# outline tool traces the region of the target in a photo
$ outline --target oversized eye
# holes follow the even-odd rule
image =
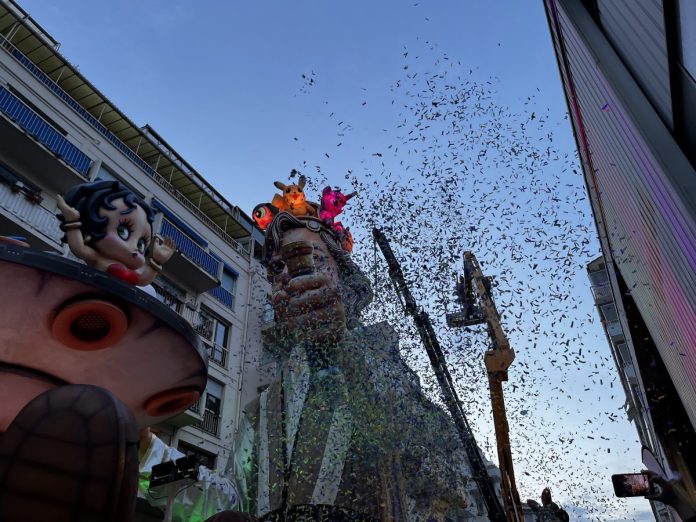
[[[298,187],[298,192],[302,193],[303,191],[304,190],[300,187]]]
[[[285,189],[285,192],[289,194],[291,191],[291,190],[289,187]]]
[[[263,207],[256,210],[255,215],[256,218],[261,219],[266,216],[267,211],[265,207]]]
[[[127,224],[123,223],[122,223],[118,225],[117,229],[117,233],[118,235],[123,241],[127,241],[130,236],[131,231],[130,230]]]
[[[272,258],[269,264],[269,269],[272,274],[277,275],[283,272],[285,267],[285,263],[282,259],[278,258]]]
[[[148,245],[148,241],[144,238],[140,238],[137,243],[137,250],[142,254],[144,254],[146,249]]]

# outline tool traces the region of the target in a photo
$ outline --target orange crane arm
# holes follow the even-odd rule
[[[487,323],[489,336],[491,340],[491,348],[484,353],[484,360],[488,376],[501,477],[501,491],[506,516],[510,522],[520,522],[524,520],[519,494],[516,485],[509,435],[509,427],[507,419],[502,382],[508,380],[508,369],[515,357],[514,351],[510,347],[508,339],[501,326],[499,316],[490,292],[489,280],[484,277],[474,254],[468,251],[464,253],[465,272],[471,279],[471,286],[479,301],[482,313],[482,318]]]

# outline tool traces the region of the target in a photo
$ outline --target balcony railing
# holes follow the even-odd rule
[[[4,183],[0,183],[0,207],[15,217],[19,223],[25,224],[28,228],[39,232],[59,244],[63,234],[59,227],[59,223],[54,213],[39,204],[30,201],[23,195],[13,192],[10,186]]]
[[[608,321],[606,324],[606,329],[608,334],[616,343],[618,339],[623,339],[624,334],[620,322],[617,320],[613,321]]]
[[[175,294],[169,291],[165,288],[155,283],[153,286],[158,296],[162,302],[168,306],[174,311],[181,315],[185,307],[184,303],[182,298]]]
[[[227,349],[219,346],[214,352],[218,360],[212,358],[210,345],[212,340],[214,324],[213,320],[201,314],[184,303],[182,298],[170,292],[161,286],[157,285],[156,280],[153,285],[160,300],[185,319],[192,325],[194,331],[206,340],[211,342],[205,342],[209,357],[219,364],[225,365],[227,356]],[[219,351],[225,349],[224,357],[219,355]]]
[[[232,311],[234,308],[234,294],[225,289],[221,287],[216,287],[210,290],[209,293],[211,295],[217,300]]]
[[[108,129],[96,118],[84,108],[68,94],[55,82],[3,36],[0,34],[0,47],[4,47],[17,61],[29,71],[50,90],[62,100],[89,124],[161,186],[200,219],[223,240],[242,255],[249,255],[251,248],[251,242],[246,247],[238,242],[203,212],[190,200],[179,191]]]
[[[26,132],[82,175],[86,175],[92,162],[90,158],[83,153],[37,114],[4,87],[0,86],[0,110],[10,119],[16,123]]]
[[[220,272],[221,262],[207,252],[190,238],[181,230],[165,218],[163,218],[160,233],[164,236],[168,236],[172,238],[176,244],[178,250],[193,262],[212,276],[217,279]]]
[[[215,324],[214,320],[206,315],[198,314],[197,321],[194,325],[194,330],[202,337],[206,340],[212,342]]]
[[[205,343],[206,348],[209,358],[209,360],[214,362],[225,369],[229,352],[228,348],[215,343]]]
[[[150,167],[148,166],[151,172],[147,171],[155,180],[163,188],[178,201],[187,208],[203,222],[231,247],[243,256],[249,255],[251,246],[245,246],[240,243],[223,231],[221,227],[214,222],[197,207],[187,198],[182,194],[170,183]]]
[[[204,432],[211,434],[215,436],[219,436],[219,425],[220,419],[219,415],[212,411],[206,409],[203,413],[203,419],[199,422],[194,425],[197,428]]]
[[[596,303],[601,304],[607,303],[613,301],[613,297],[610,285],[608,283],[600,285],[594,285],[591,287],[593,292]]]

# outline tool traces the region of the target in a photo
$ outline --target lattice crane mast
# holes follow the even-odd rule
[[[441,390],[442,397],[449,412],[453,419],[459,436],[472,469],[474,479],[478,487],[486,507],[489,519],[494,522],[512,522],[523,519],[509,518],[503,508],[476,442],[463,410],[447,366],[446,361],[428,314],[417,306],[403,275],[400,265],[393,252],[386,237],[378,228],[373,228],[373,236],[383,255],[389,268],[389,275],[402,301],[406,314],[412,316],[429,358]]]

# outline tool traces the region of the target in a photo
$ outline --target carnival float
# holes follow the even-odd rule
[[[74,255],[85,263],[33,250],[25,242],[5,238],[0,244],[0,284],[4,308],[0,321],[0,520],[124,522],[132,518],[138,483],[138,442],[141,429],[176,415],[196,402],[205,388],[208,359],[194,330],[185,320],[139,287],[151,283],[176,248],[170,239],[153,236],[151,208],[117,182],[95,182],[74,187],[59,202],[61,228]]]
[[[36,251],[20,241],[7,238],[0,243],[0,269],[5,307],[0,319],[0,431],[0,520],[46,522],[95,521],[131,522],[140,473],[178,455],[146,429],[181,412],[196,402],[205,388],[208,359],[192,326],[146,290],[177,248],[170,239],[152,234],[153,212],[147,204],[117,182],[101,181],[76,186],[57,202],[64,239],[77,261]],[[451,419],[423,394],[418,378],[399,356],[399,338],[389,323],[362,324],[361,313],[373,298],[371,283],[352,258],[352,231],[336,219],[356,193],[344,193],[339,187],[324,187],[318,204],[307,199],[304,175],[295,183],[274,183],[281,192],[254,208],[251,216],[265,235],[262,259],[270,286],[275,321],[265,336],[266,348],[277,357],[276,378],[244,409],[227,469],[220,471],[233,491],[215,520],[257,520],[406,521],[448,516],[458,520],[485,520],[484,507]],[[212,513],[204,510],[177,521],[205,520]],[[173,502],[197,502],[170,497],[166,518],[170,520]]]

